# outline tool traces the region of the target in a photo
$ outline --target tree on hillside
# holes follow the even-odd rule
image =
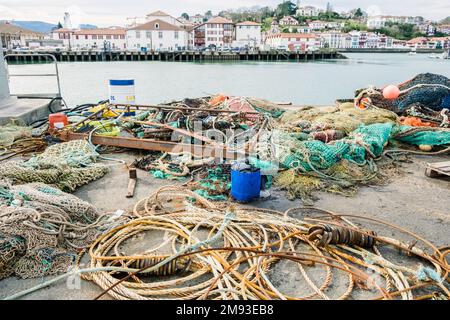
[[[320,20],[330,21],[334,20],[341,19],[341,16],[336,12],[331,11],[329,12],[325,12],[319,13],[318,18]]]
[[[354,14],[355,19],[356,18],[360,18],[364,16],[362,15],[364,15],[362,10],[360,9],[362,8],[357,8]]]
[[[190,19],[189,15],[186,13],[182,13],[181,16],[183,19],[188,20]]]
[[[291,15],[295,15],[297,8],[296,4],[290,1],[284,1],[278,5],[275,11],[276,16],[280,19],[284,17],[285,16]]]
[[[205,14],[205,18],[208,19],[212,18],[213,15],[211,10],[208,10]]]
[[[448,17],[440,21],[441,24],[450,24],[450,16],[448,16]]]
[[[355,21],[350,20],[346,22],[344,28],[341,30],[345,33],[347,33],[351,31],[366,31],[368,30],[367,25],[356,21]]]
[[[60,22],[58,22],[57,29],[62,29],[63,27],[62,23]]]

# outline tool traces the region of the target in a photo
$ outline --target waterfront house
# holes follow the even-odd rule
[[[344,48],[343,43],[344,43],[343,38],[344,37],[349,34],[342,34],[341,32],[337,31],[332,31],[328,32],[324,32],[320,34],[321,47],[324,48],[334,48],[332,49]]]
[[[226,19],[222,17],[213,17],[206,22],[201,24],[197,26],[191,31],[193,34],[193,42],[195,48],[207,48],[211,47],[220,48],[230,48],[234,39],[235,35],[234,23],[230,20]]]
[[[141,51],[144,50],[163,51],[186,50],[188,46],[188,32],[183,28],[179,26],[171,24],[165,21],[158,19],[146,23],[127,30],[126,35],[127,46],[129,50]]]
[[[0,35],[2,43],[5,48],[11,49],[17,47],[25,47],[28,41],[33,40],[40,40],[44,39],[44,34],[30,30],[8,23],[0,23]]]
[[[301,51],[314,50],[320,48],[320,36],[315,34],[295,33],[278,33],[280,34],[269,35],[266,37],[265,44],[271,48],[276,49],[283,49],[293,51]]]
[[[54,40],[60,40],[63,42],[63,46],[68,49],[72,48],[73,42],[73,34],[77,31],[74,29],[61,28],[59,29],[53,30],[51,34],[51,38]]]
[[[250,21],[244,21],[246,22],[237,23],[235,27],[235,41],[233,41],[233,47],[243,48],[241,47],[258,48],[262,41],[261,25],[262,24]]]
[[[126,29],[118,27],[113,27],[109,28],[103,28],[93,29],[79,30],[75,31],[72,35],[72,41],[71,46],[72,50],[88,50],[95,49],[108,51],[111,50],[124,50],[127,48],[126,41]]]

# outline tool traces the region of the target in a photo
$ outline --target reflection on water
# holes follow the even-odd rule
[[[292,102],[296,104],[332,104],[336,99],[352,97],[356,89],[370,85],[382,86],[393,83],[401,83],[419,73],[427,72],[438,73],[450,77],[450,60],[429,59],[427,55],[351,53],[348,60],[329,60],[309,62],[213,62],[206,63],[176,62],[93,62],[60,63],[62,94],[70,106],[102,100],[108,97],[108,79],[132,78],[136,80],[137,103],[154,103],[187,97],[194,97],[218,93],[233,95],[255,96],[278,102]],[[48,78],[13,78],[11,82],[11,91],[18,93],[35,93],[55,91],[55,81]],[[22,73],[50,72],[52,65],[12,65],[9,72]]]

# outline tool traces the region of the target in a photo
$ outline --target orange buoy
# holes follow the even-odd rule
[[[393,85],[389,85],[383,89],[383,94],[384,98],[389,100],[393,100],[398,98],[400,94],[400,90],[397,86]]]
[[[371,103],[371,99],[369,98],[362,98],[360,101],[360,102],[358,106],[361,109],[367,109],[367,108]]]

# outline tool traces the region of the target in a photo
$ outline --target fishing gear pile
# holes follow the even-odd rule
[[[102,270],[88,274],[86,278],[94,282],[113,298],[122,300],[193,299],[295,300],[300,299],[347,299],[364,293],[368,299],[394,299],[399,297],[405,300],[420,298],[424,292],[433,292],[435,298],[446,299],[450,297],[448,277],[450,266],[446,257],[450,252],[448,248],[438,249],[426,240],[410,232],[378,220],[355,216],[349,217],[317,209],[297,208],[284,212],[231,205],[221,202],[213,203],[193,192],[169,185],[136,204],[134,211],[136,218],[100,236],[88,251],[91,259],[90,270]],[[138,246],[143,239],[154,233],[164,233],[163,241],[156,243],[153,248]],[[415,246],[389,237],[393,230],[416,240]],[[295,291],[286,292],[280,277],[286,280],[283,270],[289,274],[289,283],[299,281]],[[384,255],[393,249],[401,256],[401,260],[390,258]],[[378,226],[378,233],[360,225],[365,218],[365,225],[373,227]]]
[[[77,256],[80,250],[89,246],[98,235],[112,227],[116,222],[114,216],[101,215],[94,206],[72,195],[65,193],[58,189],[41,183],[26,184],[13,186],[8,180],[0,180],[0,279],[13,275],[23,278],[33,278],[62,273],[66,272],[75,265]]]
[[[66,143],[57,144],[49,147],[41,154],[37,155],[26,161],[14,160],[3,163],[0,167],[0,178],[10,179],[16,184],[39,182],[58,187],[60,189],[67,192],[73,192],[76,188],[103,177],[108,171],[107,167],[96,163],[98,153],[85,141],[79,140]]]

